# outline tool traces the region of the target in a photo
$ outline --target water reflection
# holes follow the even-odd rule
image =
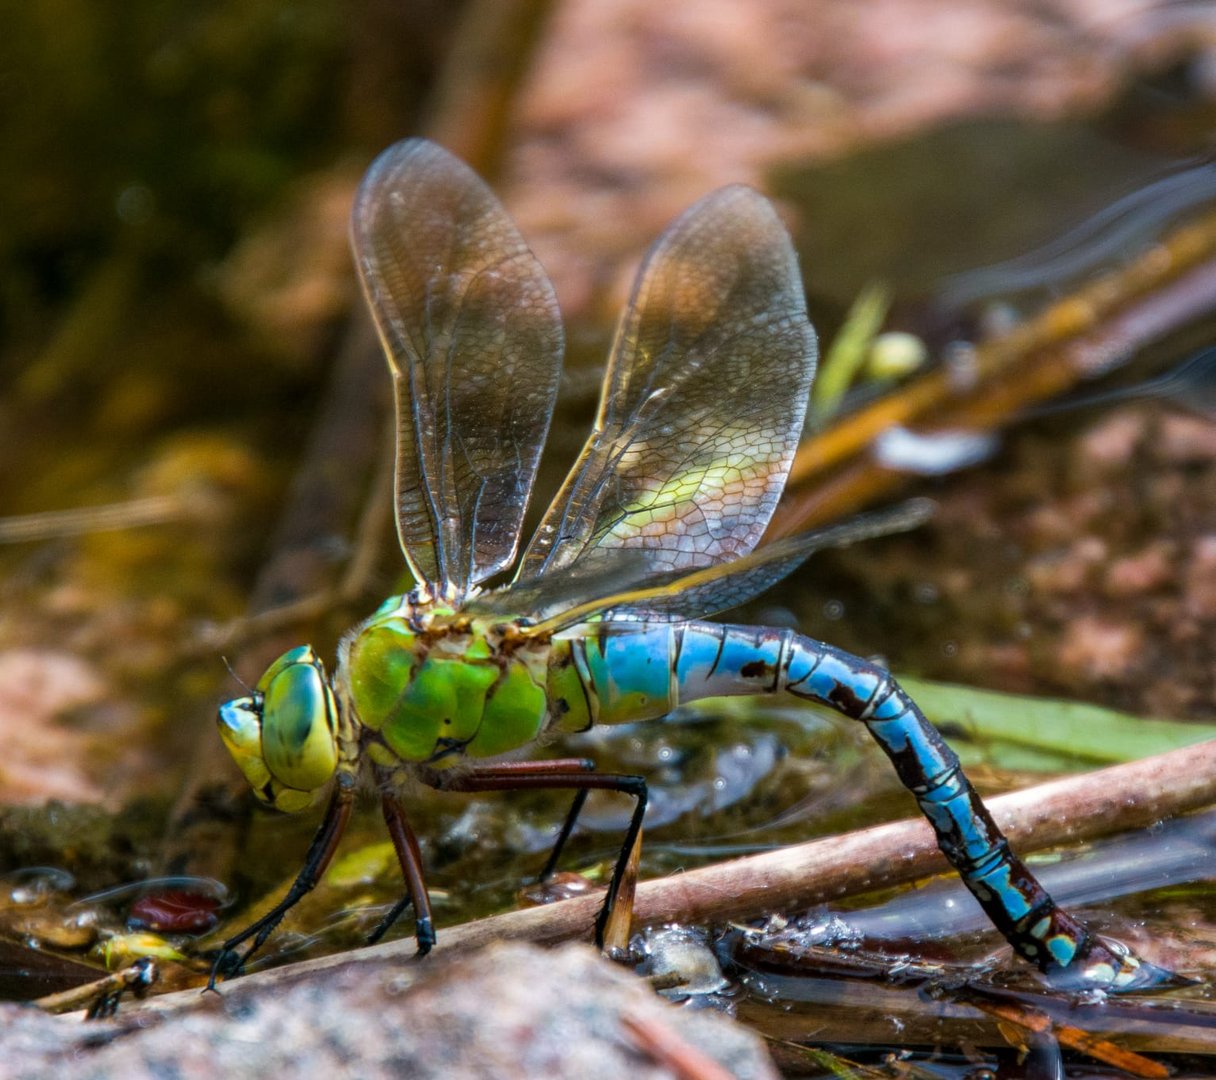
[[[1216,348],[1208,348],[1190,356],[1170,370],[1141,382],[1040,406],[1025,415],[1024,419],[1034,419],[1094,407],[1106,407],[1115,404],[1140,400],[1158,399],[1188,410],[1208,419],[1216,420]]]
[[[1127,194],[1043,246],[1015,258],[948,277],[942,283],[937,300],[944,309],[956,311],[983,299],[1008,296],[1033,290],[1055,292],[1084,275],[1106,268],[1149,244],[1172,223],[1216,198],[1216,162],[1204,161],[1157,179]]]

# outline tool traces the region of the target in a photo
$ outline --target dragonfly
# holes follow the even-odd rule
[[[642,776],[600,773],[588,759],[527,760],[508,756],[550,736],[664,716],[686,701],[726,695],[788,694],[860,721],[876,740],[932,825],[941,849],[1016,953],[1065,985],[1127,990],[1155,984],[1165,973],[1088,929],[1053,901],[1004,838],[942,737],[884,667],[788,629],[705,621],[762,593],[818,549],[917,524],[925,515],[916,503],[758,547],[786,478],[800,435],[818,353],[793,244],[771,203],[740,184],[709,193],[674,221],[648,251],[614,336],[592,434],[518,560],[522,524],[555,404],[565,341],[553,286],[496,196],[468,166],[429,140],[410,139],[391,146],[370,166],[354,201],[350,239],[359,277],[388,361],[396,403],[395,512],[399,541],[416,587],[389,599],[341,640],[332,677],[312,646],[295,647],[274,661],[251,692],[220,707],[222,739],[261,803],[289,812],[303,811],[329,790],[327,808],[297,877],[279,904],[222,946],[211,979],[238,974],[294,905],[317,884],[334,854],[362,784],[377,791],[406,889],[372,936],[374,941],[411,906],[419,955],[437,940],[418,845],[400,797],[411,784],[464,793],[567,788],[576,794],[542,877],[551,874],[590,790],[607,790],[633,797],[633,809],[594,930],[601,948],[626,926],[648,789]],[[494,589],[486,583],[515,567],[510,583]]]

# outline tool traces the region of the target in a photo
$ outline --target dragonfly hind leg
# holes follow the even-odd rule
[[[557,865],[585,804],[590,789],[580,788],[576,793],[546,862],[539,875],[539,882],[546,883],[553,877],[557,869]],[[588,772],[594,769],[594,764],[586,760],[585,767]]]
[[[628,926],[636,877],[636,858],[648,796],[645,778],[635,775],[594,773],[594,763],[584,759],[560,759],[548,761],[502,763],[477,767],[443,784],[443,790],[472,792],[573,789],[576,794],[542,874],[542,879],[551,875],[589,792],[593,790],[609,790],[632,796],[635,802],[622,847],[614,867],[605,898],[595,922],[596,947],[612,952],[623,949],[628,937]]]
[[[1177,982],[1175,975],[1138,960],[1121,946],[1098,937],[1058,905],[1012,850],[943,738],[887,671],[875,664],[800,635],[789,634],[778,688],[825,705],[852,719],[861,721],[884,751],[934,829],[939,846],[992,921],[1020,956],[1036,965],[1060,987],[1124,991]]]

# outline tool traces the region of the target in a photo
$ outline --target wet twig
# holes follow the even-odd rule
[[[1107,1039],[1096,1036],[1074,1025],[1056,1022],[1043,1011],[1017,1001],[1009,1000],[998,993],[970,986],[950,991],[942,991],[934,993],[935,999],[965,1003],[1001,1021],[1006,1032],[1019,1031],[1025,1032],[1026,1045],[1035,1036],[1053,1039],[1061,1045],[1117,1068],[1134,1077],[1161,1080],[1171,1075],[1172,1070],[1163,1064],[1121,1047]]]
[[[147,957],[129,966],[95,981],[37,999],[32,1004],[48,1013],[61,1014],[84,1009],[88,1019],[102,1019],[114,1015],[123,996],[130,993],[139,999],[159,980],[160,974],[156,963]]]

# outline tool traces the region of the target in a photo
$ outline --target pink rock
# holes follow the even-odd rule
[[[1166,413],[1162,419],[1159,439],[1155,441],[1154,447],[1157,457],[1164,462],[1179,465],[1192,465],[1216,461],[1216,426],[1211,419],[1181,412]]]
[[[1189,613],[1199,619],[1216,619],[1216,534],[1200,537],[1194,546],[1192,558],[1186,570],[1184,591],[1185,605]]]
[[[1108,474],[1122,471],[1128,467],[1137,448],[1145,438],[1147,420],[1142,410],[1124,409],[1111,414],[1084,434],[1078,442],[1077,453],[1080,464],[1099,474]]]
[[[1149,545],[1138,553],[1121,558],[1111,564],[1106,571],[1106,590],[1109,595],[1119,597],[1136,596],[1162,587],[1175,577],[1176,546],[1168,540],[1160,540]]]
[[[1078,672],[1090,681],[1125,679],[1134,671],[1144,655],[1144,636],[1139,628],[1127,622],[1114,622],[1099,616],[1085,615],[1074,620],[1066,627],[1058,655],[1061,665],[1067,669]]]

